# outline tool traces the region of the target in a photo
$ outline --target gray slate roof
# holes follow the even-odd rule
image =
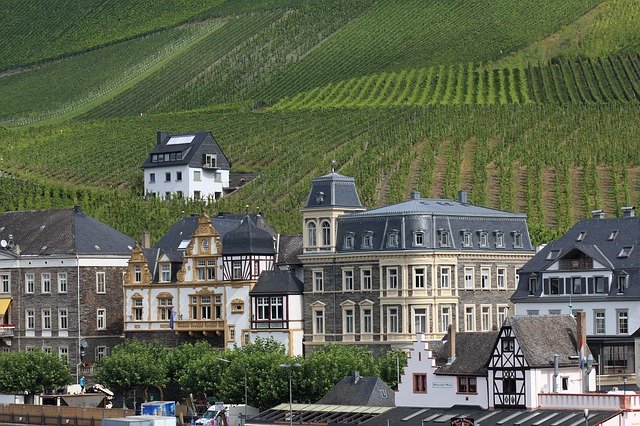
[[[222,255],[241,254],[275,254],[274,241],[274,236],[267,230],[262,216],[257,215],[255,222],[247,215],[242,221],[239,226],[225,234],[222,238]]]
[[[328,174],[314,179],[313,178],[310,192],[305,207],[308,208],[345,207],[362,208],[356,187],[354,178],[332,172]]]
[[[82,212],[81,208],[78,206],[74,208],[33,211],[21,211],[7,212],[0,216],[0,238],[9,242],[11,234],[14,245],[18,245],[23,255],[118,255],[129,255],[135,240]]]
[[[554,353],[559,355],[560,366],[579,366],[579,359],[570,359],[578,354],[576,321],[572,315],[548,315],[544,316],[516,316],[508,318],[503,326],[511,326],[517,341],[529,366],[535,368],[552,366]],[[590,353],[587,345],[586,354]]]
[[[345,377],[339,382],[321,399],[316,404],[368,406],[371,407],[395,407],[395,392],[378,377],[359,377],[355,381],[355,374]]]
[[[486,376],[487,372],[486,364],[493,350],[498,337],[499,331],[492,331],[488,332],[466,332],[456,333],[456,354],[455,358],[451,364],[446,364],[450,348],[450,342],[447,340],[441,348],[434,350],[437,365],[441,365],[435,372],[435,374],[450,375],[459,375]],[[429,347],[433,347],[430,342]]]
[[[304,284],[294,275],[288,271],[276,269],[277,270],[263,271],[260,275],[258,281],[250,292],[250,296],[265,295],[299,295],[303,294]]]
[[[176,165],[188,165],[191,167],[201,167],[204,163],[204,156],[207,154],[216,154],[217,158],[217,166],[221,169],[230,169],[231,164],[219,145],[210,132],[198,132],[172,135],[162,132],[158,132],[157,137],[157,142],[142,165],[142,168],[162,167]],[[172,161],[152,162],[152,154],[181,153],[181,159]],[[180,138],[183,137],[193,137],[190,143],[173,144],[168,142],[173,138]]]
[[[277,254],[276,265],[302,265],[302,263],[298,257],[303,251],[303,240],[301,234],[296,234],[292,235],[281,235],[279,241],[278,256]]]

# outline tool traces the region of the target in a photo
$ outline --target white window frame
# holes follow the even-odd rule
[[[52,282],[51,277],[51,273],[47,272],[43,272],[42,274],[41,272],[41,292],[44,294],[50,294],[51,292],[51,286]]]
[[[69,362],[69,358],[68,347],[67,347],[62,346],[58,348],[58,353],[59,357],[65,361],[67,363]]]
[[[400,325],[399,308],[395,306],[388,306],[387,309],[387,333],[396,333],[396,334],[400,332]]]
[[[490,331],[492,328],[492,305],[480,305],[480,331]]]
[[[509,308],[508,305],[504,305],[500,304],[496,306],[496,312],[498,324],[499,329],[502,325],[504,321],[508,316],[508,312]]]
[[[594,309],[593,313],[594,319],[594,334],[598,335],[602,335],[606,334],[606,311],[603,309]],[[602,325],[601,331],[599,331],[599,322],[601,322],[601,327]]]
[[[397,267],[391,267],[387,269],[387,289],[390,290],[398,290],[399,288],[399,272]]]
[[[313,284],[313,292],[323,292],[324,290],[324,275],[322,270],[312,270]]]
[[[193,179],[195,182],[199,182],[202,181],[202,175],[200,170],[194,170],[193,175]]]
[[[428,311],[428,307],[413,307],[413,321],[412,323],[414,327],[414,333],[419,334],[425,334],[429,333],[429,324],[428,320],[429,318]]]
[[[325,248],[326,247],[331,245],[331,225],[329,221],[325,220],[326,221],[322,221],[321,225],[322,237],[322,244]]]
[[[496,239],[496,243],[495,244],[496,248],[503,248],[505,247],[504,238],[504,234],[502,231],[498,231],[495,235]]]
[[[99,294],[106,294],[106,273],[104,272],[96,272],[96,293]]]
[[[360,305],[361,319],[361,334],[368,335],[373,334],[373,305]]]
[[[451,274],[452,269],[451,266],[440,266],[440,288],[443,289],[451,289],[452,285],[451,281],[452,281],[451,277],[452,273]]]
[[[373,249],[373,233],[370,231],[366,231],[362,238],[362,248],[365,249]]]
[[[240,260],[233,260],[232,263],[232,279],[235,280],[240,280],[243,278],[243,274],[242,261]]]
[[[107,347],[105,346],[97,346],[95,350],[95,362],[101,362],[107,354]]]
[[[465,331],[469,332],[473,332],[476,328],[476,324],[475,305],[464,305],[465,325]]]
[[[425,246],[426,239],[425,236],[425,232],[423,231],[414,231],[413,236],[413,245],[417,247],[420,247]]]
[[[60,272],[57,274],[58,292],[59,293],[67,293],[68,291],[68,276],[66,272]]]
[[[315,222],[311,221],[309,222],[308,222],[306,227],[307,229],[307,234],[308,246],[312,247],[317,246],[317,226]]]
[[[351,335],[355,334],[355,306],[351,305],[343,307],[343,334]]]
[[[96,311],[96,329],[99,330],[105,330],[106,328],[106,309],[104,308],[98,308]]]
[[[170,263],[166,262],[160,264],[160,282],[165,283],[170,282],[171,276],[171,267]]]
[[[361,289],[364,290],[372,290],[372,270],[370,269],[361,269]]]
[[[505,267],[497,267],[496,277],[497,281],[496,285],[498,289],[506,289],[507,287],[507,268]],[[501,279],[502,281],[502,286],[501,283]],[[502,275],[501,273],[502,270]]]
[[[451,311],[451,306],[446,306],[440,305],[439,314],[439,324],[441,333],[446,333],[448,330],[448,326],[452,324]]]
[[[26,273],[25,276],[25,293],[32,294],[35,292],[35,274],[33,273]]]
[[[475,282],[474,284],[475,267],[471,267],[467,266],[465,267],[464,268],[464,288],[467,289],[473,289]]]
[[[479,246],[482,247],[488,247],[488,233],[485,231],[481,231],[479,234]]]
[[[28,330],[34,330],[35,328],[35,310],[33,309],[26,309],[25,312],[25,329]]]
[[[486,266],[482,266],[480,269],[480,288],[483,289],[491,289],[491,267]]]
[[[66,308],[62,308],[58,310],[58,330],[68,330],[68,319],[69,321],[68,311]]]
[[[52,330],[52,326],[51,309],[47,308],[46,309],[42,309],[41,313],[42,317],[42,329],[45,330]]]
[[[347,269],[343,269],[342,272],[342,283],[343,291],[353,291],[355,290],[354,279],[354,272],[353,268],[349,268]]]
[[[133,282],[138,283],[142,281],[142,266],[140,265],[135,265],[134,267]]]
[[[426,276],[426,268],[424,267],[414,267],[413,270],[413,285],[414,289],[423,289],[425,288]]]
[[[617,334],[622,335],[629,335],[629,315],[627,309],[617,309],[616,312],[616,330]],[[622,322],[624,319],[624,329],[622,326]]]
[[[4,273],[4,271],[0,276],[0,293],[11,293],[11,274],[8,272]]]
[[[463,233],[463,238],[462,243],[463,247],[472,247],[472,241],[471,232],[466,231],[464,232]]]
[[[313,334],[316,335],[324,336],[326,327],[325,318],[325,307],[313,307]]]
[[[353,233],[348,233],[344,238],[344,249],[349,250],[355,249],[354,248],[355,237]]]

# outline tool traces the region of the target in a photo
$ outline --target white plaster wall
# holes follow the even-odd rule
[[[240,288],[225,287],[223,300],[224,306],[224,311],[223,315],[226,314],[226,326],[235,326],[235,341],[227,341],[227,349],[232,349],[234,345],[241,346],[242,338],[242,330],[246,330],[250,329],[249,316],[250,309],[249,286],[244,286]],[[231,305],[231,301],[236,298],[244,301],[244,313],[232,313]]]
[[[515,306],[515,315],[527,315],[527,310],[538,310],[540,315],[546,315],[553,310],[560,310],[560,314],[572,314],[571,310],[582,310],[586,313],[587,327],[587,336],[595,336],[594,314],[594,310],[605,310],[605,335],[609,336],[613,336],[617,334],[617,317],[616,310],[624,309],[628,309],[628,329],[630,333],[636,330],[640,327],[640,305],[637,301],[621,300],[599,300],[589,301],[584,299],[590,296],[583,296],[577,300],[573,299],[571,303],[573,308],[569,308],[569,303],[566,301],[561,301],[554,302],[551,297],[545,298],[544,303],[535,303],[531,302],[517,303]]]
[[[188,165],[181,165],[177,166],[155,167],[144,169],[144,184],[145,194],[149,192],[153,192],[157,194],[156,196],[164,199],[165,192],[169,191],[173,194],[178,191],[182,191],[184,197],[190,196],[188,192],[189,190],[189,181],[193,176],[189,174],[189,169]],[[171,182],[165,182],[165,173],[171,172]],[[182,181],[176,181],[176,172],[182,172]],[[155,183],[150,183],[150,174],[155,172]]]
[[[221,170],[219,169],[216,171],[222,174],[220,182],[215,182],[215,171],[212,169],[188,168],[188,180],[189,184],[188,191],[188,196],[193,197],[194,191],[200,191],[203,198],[214,195],[215,192],[219,192],[224,195],[224,188],[229,186],[229,170]],[[193,179],[194,171],[201,171],[201,181],[196,181]]]

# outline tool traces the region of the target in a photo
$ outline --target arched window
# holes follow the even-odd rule
[[[329,222],[325,221],[323,222],[322,223],[322,242],[323,246],[329,246],[331,243],[330,225]]]
[[[309,222],[307,226],[308,234],[308,245],[311,246],[315,246],[316,244],[316,227],[315,223],[311,222]]]

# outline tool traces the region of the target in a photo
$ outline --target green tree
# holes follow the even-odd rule
[[[394,389],[397,389],[398,379],[397,381],[398,374],[402,375],[403,370],[407,363],[407,357],[404,351],[395,349],[397,350],[392,350],[381,356],[377,360],[378,369],[380,377],[387,385]]]
[[[214,349],[188,361],[184,368],[180,372],[177,381],[183,392],[191,393],[195,394],[204,393],[209,396],[219,397],[219,385],[222,372],[227,366],[227,362],[221,361],[223,353],[219,350]]]
[[[126,398],[128,391],[135,388],[142,388],[146,389],[150,386],[164,387],[168,379],[167,359],[166,350],[158,344],[148,344],[133,340],[114,347],[111,355],[106,357],[98,366],[97,381],[116,391],[122,392]]]
[[[377,376],[378,372],[371,351],[361,346],[354,346],[329,344],[313,351],[310,355],[305,358],[300,372],[294,372],[295,379],[294,383],[299,395],[307,402],[312,403],[323,397],[331,388],[343,378],[357,370],[362,376]]]
[[[189,392],[186,387],[181,386],[179,382],[180,377],[184,374],[186,369],[190,362],[200,359],[215,349],[207,341],[198,341],[195,343],[184,343],[170,350],[167,357],[167,371],[168,375],[167,390],[167,399],[181,400],[184,396],[185,398]]]
[[[40,393],[47,391],[51,391],[70,382],[71,378],[68,364],[61,359],[58,355],[39,351],[23,351],[21,352],[12,352],[0,354],[0,391],[12,393],[21,392],[26,392],[31,394]]]

